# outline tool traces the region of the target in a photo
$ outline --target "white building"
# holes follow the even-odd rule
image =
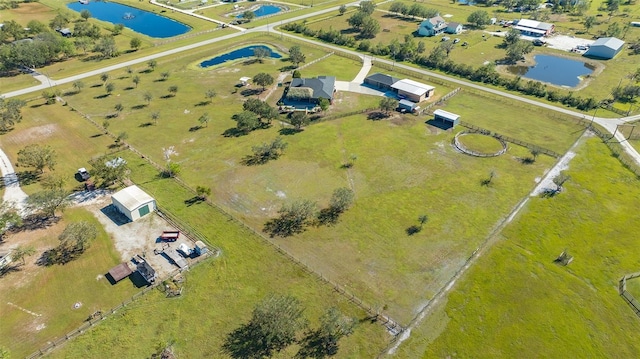
[[[624,47],[625,42],[621,40],[614,37],[608,37],[606,38],[600,38],[591,44],[588,50],[584,55],[587,56],[605,59],[611,59],[617,55]]]
[[[138,186],[133,185],[123,189],[112,195],[112,204],[116,207],[118,211],[125,215],[129,220],[134,221],[157,209],[155,199],[140,189]]]
[[[513,28],[520,31],[523,35],[540,37],[543,36],[549,36],[554,31],[555,27],[553,24],[541,22],[533,20],[525,19],[519,19],[516,24],[513,25]]]

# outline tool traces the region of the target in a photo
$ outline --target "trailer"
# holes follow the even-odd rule
[[[185,258],[182,257],[175,249],[171,248],[167,248],[163,250],[163,252],[166,256],[170,258],[170,260],[180,268],[184,268],[188,267],[188,264]]]
[[[172,242],[176,241],[179,237],[180,235],[180,231],[163,231],[159,238],[162,240]]]

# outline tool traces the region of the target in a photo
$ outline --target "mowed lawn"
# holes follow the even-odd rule
[[[88,162],[91,158],[103,155],[110,152],[109,145],[114,141],[105,135],[97,128],[62,104],[44,105],[44,100],[35,100],[27,103],[22,111],[23,119],[14,129],[0,136],[0,146],[14,165],[14,169],[22,179],[21,184],[22,189],[29,194],[41,189],[38,181],[29,180],[22,175],[35,170],[30,167],[20,167],[16,166],[18,152],[26,146],[36,144],[50,146],[56,153],[54,170],[52,171],[46,168],[40,178],[52,173],[66,180],[66,188],[71,189],[82,186],[73,178],[79,167],[89,167]]]
[[[412,333],[413,337],[402,347],[398,357],[416,357],[422,352],[424,358],[456,356],[505,358],[522,357],[599,357],[624,358],[637,357],[640,347],[638,340],[640,321],[618,293],[618,281],[625,274],[637,272],[640,267],[640,252],[636,245],[640,216],[636,209],[640,194],[638,179],[618,162],[598,139],[591,138],[579,147],[566,173],[572,177],[566,184],[566,190],[554,198],[533,198],[521,214],[503,232],[499,243],[481,258],[455,286],[444,306]],[[575,258],[566,268],[553,262],[564,249]]]
[[[98,78],[86,79],[87,87],[79,94],[65,96],[69,104],[100,122],[106,120],[112,133],[128,133],[127,142],[158,163],[162,163],[162,149],[173,145],[178,153],[172,160],[182,166],[181,178],[194,187],[198,185],[212,187],[212,200],[257,230],[261,230],[265,221],[274,216],[281,205],[299,199],[310,199],[325,207],[335,188],[352,187],[356,194],[356,203],[335,227],[312,228],[301,236],[275,240],[318,271],[346,286],[372,305],[385,309],[397,320],[408,324],[416,308],[439,288],[487,235],[490,231],[533,186],[534,180],[556,161],[542,155],[534,165],[522,165],[521,159],[530,155],[526,149],[513,145],[505,156],[489,159],[478,159],[457,153],[450,144],[454,135],[423,124],[430,118],[409,116],[371,122],[363,114],[312,125],[300,133],[283,138],[289,145],[283,158],[263,166],[243,166],[242,159],[251,152],[251,147],[275,139],[282,128],[276,121],[271,128],[239,137],[224,137],[222,133],[236,125],[230,116],[241,111],[245,88],[237,88],[238,78],[266,71],[276,78],[279,68],[290,65],[284,61],[267,59],[263,64],[238,62],[206,70],[197,69],[198,62],[221,53],[219,49],[159,61],[159,67],[151,73],[146,73],[146,66],[134,68],[141,81],[137,89],[125,72],[110,74],[117,89],[110,96],[99,98],[106,94]],[[544,140],[553,141],[555,150],[563,153],[579,135],[578,128],[558,121],[549,121],[545,114],[533,111],[525,118],[512,116],[524,110],[508,103],[476,98],[463,92],[450,100],[467,99],[462,119],[498,132],[538,144]],[[380,97],[359,95],[339,92],[330,114],[378,106]],[[333,55],[301,71],[303,76],[319,74],[336,75],[357,73],[360,64],[345,61],[336,73],[330,65],[339,58]],[[409,237],[405,232],[423,213],[431,217],[421,233]],[[483,122],[468,115],[471,111],[484,112],[491,108],[492,117]],[[309,62],[326,54],[316,49],[303,47]],[[215,88],[218,94],[210,104],[205,103],[204,93],[207,88]],[[104,119],[114,111],[115,103],[122,103],[126,109],[116,118]],[[340,167],[354,154],[357,158],[355,166],[348,171]],[[479,184],[493,172],[497,175],[491,187],[484,187]],[[200,125],[197,120],[205,112],[213,118],[208,125]],[[175,97],[168,96],[171,84],[180,87]],[[155,97],[148,104],[142,97],[147,90]],[[160,73],[171,72],[167,81],[160,81]],[[160,114],[156,125],[151,118],[152,111]],[[284,45],[268,39],[276,49]],[[268,100],[274,105],[277,98]]]
[[[169,179],[159,179],[156,169],[132,153],[122,152],[131,169],[131,179],[156,199],[161,207],[169,210],[206,236],[211,245],[222,250],[220,257],[209,259],[187,272],[183,296],[168,300],[160,291],[153,291],[110,317],[92,330],[73,340],[52,354],[53,358],[93,357],[97,352],[103,357],[149,357],[160,344],[173,343],[174,352],[180,357],[199,358],[226,358],[221,348],[227,334],[248,321],[255,305],[269,294],[291,295],[299,299],[306,309],[304,314],[316,328],[320,316],[328,307],[336,306],[345,314],[360,320],[354,334],[341,340],[337,358],[375,357],[391,338],[382,325],[367,320],[366,314],[332,289],[304,271],[259,238],[211,206],[202,203],[188,206],[184,203],[195,195]],[[297,348],[293,346],[275,357],[292,358]]]
[[[2,315],[2,325],[0,325],[0,347],[8,348],[14,358],[23,357],[36,351],[48,342],[63,336],[79,326],[91,314],[99,310],[105,311],[117,305],[140,290],[130,280],[124,280],[113,286],[103,276],[112,267],[121,262],[120,255],[116,250],[110,237],[102,228],[92,213],[80,208],[66,210],[61,221],[45,230],[37,230],[28,234],[9,235],[6,239],[10,244],[14,236],[32,236],[34,240],[28,239],[26,244],[34,245],[38,251],[35,255],[26,258],[27,265],[24,272],[10,273],[0,279],[4,288],[0,308]],[[81,220],[90,222],[98,227],[98,236],[91,244],[88,250],[77,259],[67,264],[42,267],[34,264],[44,250],[55,247],[59,242],[57,238],[67,224]],[[12,303],[36,314],[30,314],[7,303]],[[80,308],[74,308],[75,303],[80,303]]]

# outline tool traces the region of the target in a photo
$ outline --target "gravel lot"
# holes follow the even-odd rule
[[[114,241],[116,249],[120,252],[123,262],[133,263],[132,259],[136,255],[142,256],[155,270],[159,278],[163,278],[178,267],[162,254],[154,255],[154,248],[161,252],[164,244],[176,249],[181,243],[185,243],[191,248],[195,247],[188,238],[181,236],[176,242],[166,243],[157,239],[163,230],[178,230],[156,214],[152,213],[134,222],[129,222],[125,216],[119,213],[111,203],[111,193],[103,191],[94,191],[92,192],[79,192],[74,195],[75,202],[91,211]]]

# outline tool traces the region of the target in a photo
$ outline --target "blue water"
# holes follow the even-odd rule
[[[223,63],[227,61],[234,60],[242,58],[252,57],[254,53],[254,48],[264,48],[270,51],[270,58],[281,58],[282,56],[268,47],[264,45],[254,45],[238,49],[233,51],[213,58],[200,63],[200,66],[204,68],[217,65]]]
[[[122,24],[126,27],[132,30],[145,35],[156,38],[167,38],[186,33],[191,29],[188,26],[172,19],[143,10],[116,3],[97,1],[92,1],[87,4],[82,4],[78,2],[73,2],[66,5],[71,9],[80,12],[85,9],[90,11],[92,17],[115,24]],[[134,17],[130,19],[125,19],[125,14],[129,14]]]
[[[592,73],[595,70],[585,62],[547,55],[536,55],[534,58],[536,64],[530,67],[526,66],[509,66],[508,69],[513,74],[528,78],[561,86],[573,87],[578,85],[581,82],[579,76],[584,76]]]
[[[252,13],[254,13],[256,17],[258,17],[275,14],[281,11],[282,10],[280,7],[272,5],[262,5],[257,9]],[[241,14],[237,16],[235,17],[237,18],[241,18],[244,16]]]

